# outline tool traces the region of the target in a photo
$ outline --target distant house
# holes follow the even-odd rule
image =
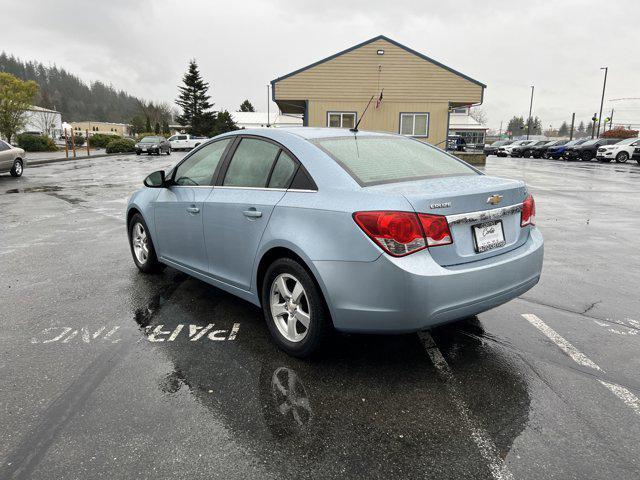
[[[478,81],[396,41],[381,35],[275,79],[271,81],[273,98],[282,112],[302,115],[304,125],[314,127],[352,128],[361,118],[371,98],[371,104],[360,125],[359,129],[397,133],[436,145],[444,146],[448,132],[450,109],[475,105],[482,103],[485,85]]]
[[[231,115],[234,121],[239,128],[258,128],[270,126],[274,128],[288,126],[303,126],[303,120],[301,116],[290,115],[286,115],[276,112],[271,112],[268,118],[266,112],[230,112]]]
[[[37,106],[31,106],[26,112],[26,122],[24,127],[20,133],[31,133],[44,134],[49,136],[52,138],[56,138],[62,133],[62,118],[61,113],[55,110],[45,108]]]
[[[88,135],[91,136],[95,134],[106,134],[117,135],[123,137],[132,135],[131,134],[132,125],[131,124],[90,121],[82,121],[80,122],[71,122],[72,130],[77,134],[85,134],[88,130]]]
[[[470,116],[469,107],[452,108],[449,118],[449,135],[452,136],[461,137],[467,145],[475,144],[476,145],[484,145],[487,128]]]

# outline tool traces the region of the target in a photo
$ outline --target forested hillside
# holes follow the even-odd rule
[[[92,83],[88,85],[74,75],[61,68],[54,66],[48,67],[38,62],[26,62],[2,52],[0,56],[0,70],[14,75],[22,79],[35,81],[40,86],[40,92],[36,104],[42,107],[56,109],[62,113],[64,121],[77,121],[90,120],[114,122],[130,122],[134,116],[140,112],[140,100],[123,91],[119,91],[98,81]]]

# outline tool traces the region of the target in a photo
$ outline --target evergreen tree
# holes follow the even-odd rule
[[[139,100],[122,91],[117,90],[100,82],[94,82],[89,86],[77,77],[61,68],[54,66],[48,67],[38,62],[26,62],[2,52],[0,56],[0,72],[7,72],[23,80],[32,80],[39,85],[39,94],[33,99],[33,104],[59,111],[65,121],[85,121],[89,120],[117,122],[126,122],[137,113]]]
[[[146,134],[147,133],[151,132],[151,124],[150,119],[147,115],[146,119],[145,130]]]
[[[157,121],[154,127],[154,133],[156,134],[160,134],[161,128],[159,123]]]
[[[231,131],[238,130],[238,127],[234,121],[231,115],[228,111],[224,110],[217,113],[215,120],[215,125],[211,135],[214,136]]]
[[[561,125],[558,131],[558,135],[561,136],[567,136],[569,133],[569,127],[566,121],[564,121]]]
[[[542,133],[542,124],[540,119],[536,116],[531,118],[531,128],[530,128],[528,133],[531,135],[541,135]],[[524,126],[524,134],[526,134],[528,129],[528,121],[527,121]]]
[[[167,120],[163,120],[162,125],[162,133],[165,135],[169,135],[170,133],[170,129],[169,124]]]
[[[585,128],[586,130],[585,123],[582,121],[581,120],[577,129],[576,137],[584,137],[585,135]]]
[[[181,124],[189,127],[190,134],[203,135],[208,133],[214,128],[215,120],[215,114],[209,110],[214,106],[209,102],[210,96],[207,94],[209,86],[201,77],[195,60],[190,60],[189,68],[183,79],[184,86],[179,87],[180,92],[176,104],[182,108],[182,115],[178,116],[177,121]]]
[[[241,103],[239,111],[242,112],[255,112],[255,110],[253,106],[250,101],[247,99]]]
[[[520,117],[514,116],[508,123],[506,131],[511,132],[510,135],[514,137],[523,135],[523,133],[526,133],[525,128],[525,123],[523,118],[521,115]]]

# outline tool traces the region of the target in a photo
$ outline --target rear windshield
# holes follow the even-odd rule
[[[478,175],[478,172],[457,159],[427,144],[416,140],[400,137],[359,137],[355,136],[317,139],[314,143],[334,159],[362,186],[390,183],[445,176]]]

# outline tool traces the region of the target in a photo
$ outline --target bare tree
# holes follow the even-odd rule
[[[53,134],[56,127],[57,113],[49,110],[43,109],[35,111],[32,117],[33,122],[35,126],[37,126],[42,133],[51,138],[53,138]]]
[[[470,111],[469,115],[475,120],[482,125],[486,125],[488,120],[486,114],[483,109],[479,108],[471,108]]]

